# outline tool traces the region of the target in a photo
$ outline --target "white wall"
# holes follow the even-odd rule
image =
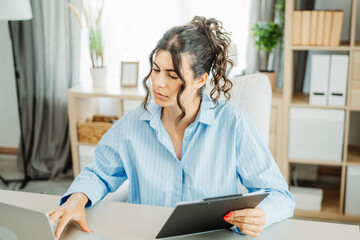
[[[18,147],[19,137],[20,139],[20,133],[17,103],[15,80],[14,68],[13,66],[12,49],[8,27],[8,21],[0,21],[0,147]]]

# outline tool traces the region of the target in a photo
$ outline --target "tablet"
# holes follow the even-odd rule
[[[194,202],[187,202],[179,203],[174,210],[156,237],[156,239],[175,236],[209,231],[226,228],[230,228],[234,225],[227,223],[223,218],[228,212],[248,208],[254,208],[265,198],[270,194],[263,191],[261,192],[257,192],[246,194],[240,194],[217,197],[204,199],[205,200]]]

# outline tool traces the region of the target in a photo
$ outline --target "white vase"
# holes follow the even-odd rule
[[[107,82],[107,68],[105,67],[100,67],[96,68],[91,68],[91,74],[93,82],[93,86],[96,87],[105,87]]]

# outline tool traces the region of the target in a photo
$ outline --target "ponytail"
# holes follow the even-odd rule
[[[210,93],[211,98],[215,101],[217,101],[223,91],[226,100],[230,100],[230,91],[233,85],[232,83],[226,75],[228,67],[228,65],[230,70],[234,65],[233,61],[229,58],[228,53],[229,48],[231,41],[229,34],[225,30],[221,22],[213,18],[207,19],[203,17],[195,16],[189,24],[194,26],[204,33],[209,41],[211,49],[214,54],[215,58],[211,67],[211,72],[213,77],[210,82],[213,87]],[[216,96],[214,96],[216,92]]]

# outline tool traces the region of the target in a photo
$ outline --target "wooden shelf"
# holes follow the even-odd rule
[[[121,98],[131,100],[142,100],[146,96],[146,92],[144,90],[137,88],[122,88],[113,86],[99,87],[95,88],[90,85],[84,85],[80,86],[74,87],[68,90],[68,94],[72,96],[79,97],[92,97]]]
[[[350,45],[351,44],[343,42],[345,43],[341,43],[340,46],[310,46],[296,45],[292,45],[291,48],[292,50],[297,51],[307,51],[316,50],[333,51],[350,51],[351,49]]]
[[[342,166],[343,164],[342,162],[338,162],[318,160],[304,159],[288,159],[289,163],[306,164],[311,165],[315,165],[332,166]]]
[[[297,93],[293,93],[292,102],[291,100],[290,106],[297,107],[301,107],[316,108],[320,108],[337,109],[345,109],[348,107],[344,106],[339,106],[321,105],[311,105],[309,102],[309,94],[302,93],[296,92]]]
[[[360,106],[352,106],[349,104],[345,106],[309,105],[309,94],[299,93],[294,93],[294,73],[298,71],[299,65],[294,64],[294,55],[299,53],[295,51],[326,51],[349,54],[349,68],[348,77],[347,94],[351,94],[353,90],[359,89],[352,84],[353,56],[354,51],[360,51],[360,41],[355,38],[356,32],[356,21],[359,17],[359,12],[355,10],[360,3],[359,0],[351,0],[351,4],[350,25],[343,24],[343,28],[350,28],[349,38],[349,42],[343,42],[338,46],[298,46],[292,45],[292,36],[293,14],[296,7],[296,0],[286,0],[285,14],[284,60],[283,105],[285,106],[283,110],[284,119],[283,121],[282,144],[283,148],[282,155],[285,156],[283,160],[284,169],[286,170],[284,175],[289,183],[291,179],[291,164],[307,164],[325,166],[332,166],[341,169],[341,176],[339,180],[336,180],[339,186],[336,193],[326,192],[324,197],[323,208],[321,212],[301,210],[299,209],[295,210],[295,216],[299,217],[317,219],[322,219],[338,221],[360,222],[360,216],[353,216],[344,214],[344,205],[346,182],[346,166],[353,165],[360,166],[360,148],[348,147],[350,120],[350,116],[351,111],[360,111]],[[289,142],[290,112],[291,107],[317,108],[320,109],[337,109],[346,111],[346,115],[344,127],[344,141],[345,159],[341,162],[298,159],[290,159],[286,157],[289,153],[288,144]],[[351,96],[346,96],[349,101],[354,101]],[[322,183],[318,181],[316,183]]]
[[[276,104],[284,102],[283,101],[283,90],[281,88],[277,88],[273,91],[272,92],[272,104]]]
[[[355,41],[354,50],[360,50],[360,41]]]
[[[347,164],[352,165],[359,165],[360,167],[360,147],[354,146],[349,146],[348,149]]]
[[[98,143],[93,143],[83,142],[79,142],[77,143],[78,147],[80,145],[86,145],[93,146],[97,146]]]
[[[349,106],[349,108],[348,106],[349,110],[354,111],[360,111],[360,106]]]

